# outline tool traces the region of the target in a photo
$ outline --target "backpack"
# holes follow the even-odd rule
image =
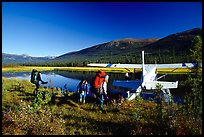
[[[97,90],[98,88],[97,87],[101,88],[99,87],[101,86],[104,79],[105,79],[106,73],[104,71],[100,70],[99,70],[95,77],[91,80],[90,84],[91,88],[90,86],[90,90],[93,94],[94,93],[98,94],[97,93],[101,91]]]
[[[31,83],[35,84],[39,81],[37,79],[38,71],[35,69],[33,69],[31,73],[31,81],[30,79]]]
[[[95,90],[94,83],[95,77],[91,79],[90,84],[90,90],[93,94]]]

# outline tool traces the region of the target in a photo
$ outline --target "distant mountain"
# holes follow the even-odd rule
[[[21,55],[13,54],[2,53],[2,64],[7,64],[16,63],[14,64],[29,63],[44,62],[50,61],[51,60],[55,58],[51,56],[45,57],[34,57],[24,54]]]
[[[143,47],[147,45],[155,42],[159,40],[158,38],[146,39],[140,39],[126,38],[128,39],[114,40],[113,41],[101,44],[75,52],[64,54],[55,58],[54,61],[77,61],[79,60],[84,61],[101,60],[99,59],[118,55],[127,54],[130,52],[135,51],[135,49]]]
[[[181,61],[187,61],[184,57],[188,55],[189,55],[189,51],[192,46],[192,42],[194,38],[196,35],[200,35],[202,38],[202,30],[199,28],[195,28],[193,29],[169,35],[163,38],[137,39],[130,38],[118,40],[114,40],[109,42],[93,46],[79,51],[67,53],[57,57],[52,61],[71,62],[101,62],[105,63],[110,62],[114,63],[118,62],[122,63],[126,63],[129,61],[123,61],[126,57],[126,60],[130,60],[132,58],[139,58],[143,49],[146,53],[150,53],[161,58],[161,55],[166,56],[175,56],[173,57],[178,56],[177,60],[180,62]]]
[[[162,51],[171,52],[173,50],[175,50],[177,54],[181,54],[179,53],[184,52],[190,51],[188,50],[193,47],[192,42],[195,36],[198,35],[202,37],[202,30],[199,28],[196,28],[189,30],[182,32],[181,32],[174,34],[168,35],[168,36],[161,39],[154,43],[152,43],[146,46],[145,48],[146,50],[151,49],[153,51],[155,51],[159,49]]]

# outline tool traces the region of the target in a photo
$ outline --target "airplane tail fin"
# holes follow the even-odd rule
[[[145,66],[144,51],[142,51],[142,80],[143,82],[152,81],[156,80],[156,74],[157,76],[156,72],[157,64],[153,65],[149,65]]]
[[[146,72],[144,60],[144,51],[142,51],[142,82],[144,79],[144,77],[147,72]]]

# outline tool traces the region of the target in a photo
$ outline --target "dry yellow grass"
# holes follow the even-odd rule
[[[2,68],[2,72],[19,72],[28,71],[32,71],[32,69],[36,69],[42,71],[54,70],[56,67],[44,67],[30,66],[32,67],[28,66],[20,66],[16,67],[4,67]]]
[[[33,70],[31,69],[36,69],[42,71],[48,71],[57,70],[74,71],[93,71],[104,70],[106,72],[119,72],[123,73],[128,72],[134,72],[134,69],[132,68],[128,69],[120,68],[107,68],[91,67],[47,67],[31,66],[19,66],[17,67],[4,67],[2,68],[2,72],[24,72],[22,71],[30,72]],[[172,72],[173,69],[168,69],[164,68],[166,69],[157,69],[157,72],[160,73],[185,73],[192,72],[192,70],[185,68],[181,68],[177,69]],[[136,72],[141,71],[141,69],[136,69]]]

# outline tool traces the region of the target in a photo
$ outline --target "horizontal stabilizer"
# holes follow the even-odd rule
[[[122,81],[118,80],[114,80],[112,86],[122,87],[126,88],[130,88],[137,89],[141,84],[142,83],[141,80],[129,80],[123,81],[125,80]]]
[[[178,86],[178,81],[174,82],[159,81],[152,81],[150,82],[144,82],[145,88],[149,90],[150,89],[156,89],[156,85],[159,84],[163,85],[162,86],[162,89],[166,89],[177,88]]]

